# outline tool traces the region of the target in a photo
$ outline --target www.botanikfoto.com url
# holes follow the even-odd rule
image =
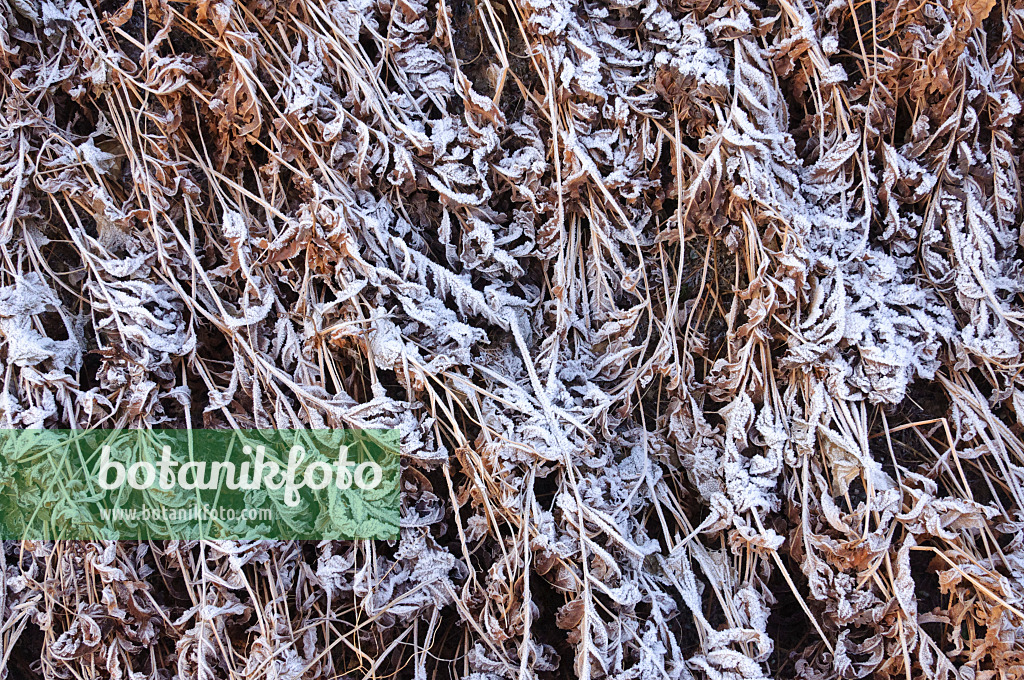
[[[211,506],[207,504],[203,506],[196,505],[180,508],[154,507],[132,508],[100,508],[99,512],[104,521],[126,522],[151,521],[184,522],[202,520],[236,521],[240,520],[255,521],[270,521],[274,519],[274,510],[267,508],[249,508],[237,509]]]

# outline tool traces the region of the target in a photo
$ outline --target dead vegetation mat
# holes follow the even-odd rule
[[[1021,180],[1024,3],[1016,0],[131,0],[3,0],[0,8],[0,426],[7,428],[210,428],[393,427],[402,430],[402,539],[392,542],[6,542],[0,553],[0,678],[151,680],[475,679],[902,678],[1005,680],[1024,677],[1024,413]],[[0,460],[0,488],[14,463]]]

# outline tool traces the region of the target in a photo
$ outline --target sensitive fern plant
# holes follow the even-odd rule
[[[1024,7],[1020,0],[849,1],[749,0],[12,0],[0,5],[0,428],[398,428],[401,436],[402,533],[397,541],[6,541],[0,553],[0,678],[90,678],[172,680],[388,678],[545,679],[1024,678],[1024,398],[1021,176]],[[0,454],[0,487],[9,490],[20,460]],[[23,512],[4,494],[2,512]]]

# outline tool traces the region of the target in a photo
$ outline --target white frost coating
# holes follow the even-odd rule
[[[7,547],[0,604],[15,665],[69,677],[134,678],[157,663],[182,680],[335,678],[356,672],[384,677],[522,679],[572,675],[593,680],[909,677],[985,679],[1017,669],[1024,644],[1024,491],[1020,155],[1022,10],[1012,1],[830,3],[697,0],[390,0],[131,2],[97,8],[69,0],[18,0],[0,12],[0,365],[0,427],[389,427],[401,433],[402,530],[397,542],[230,542]],[[285,521],[349,527],[346,499],[333,496],[317,518],[285,513]],[[68,523],[61,502],[20,499]],[[0,455],[0,489],[12,473]]]

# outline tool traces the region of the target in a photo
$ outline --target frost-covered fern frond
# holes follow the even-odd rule
[[[778,678],[1024,678],[1024,250],[1022,199],[1024,4],[1021,0],[882,0],[822,3],[798,0],[8,0],[0,11],[0,428],[396,428],[402,436],[402,536],[395,542],[7,542],[0,552],[0,678],[88,678],[176,680],[385,678],[711,680]],[[0,491],[17,462],[0,457]]]

